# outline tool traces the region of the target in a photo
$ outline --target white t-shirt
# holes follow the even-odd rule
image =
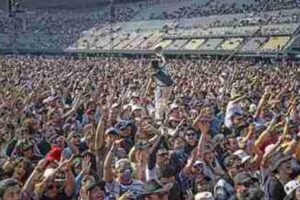
[[[229,128],[231,128],[233,124],[232,120],[231,119],[232,115],[236,113],[242,114],[243,113],[240,103],[233,103],[233,101],[229,101],[229,102],[226,109],[225,120],[225,126]]]

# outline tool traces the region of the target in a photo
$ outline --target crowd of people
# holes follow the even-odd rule
[[[172,9],[164,11],[163,13],[152,13],[149,19],[173,19],[190,18],[206,16],[217,15],[221,15],[241,13],[249,13],[273,11],[284,9],[292,9],[300,7],[300,2],[298,1],[269,0],[248,0],[240,2],[235,0],[213,0],[211,1],[200,1],[195,4],[195,3],[182,6],[177,9],[173,10]]]
[[[241,5],[235,1],[223,1],[216,0],[208,1],[205,5],[201,0],[196,4],[192,4],[189,1],[181,7],[175,10],[171,9],[164,11],[166,12],[155,9],[153,14],[148,15],[144,15],[144,11],[155,7],[158,4],[134,3],[129,5],[116,3],[109,6],[90,9],[66,10],[49,10],[45,9],[32,12],[18,13],[14,17],[10,18],[6,12],[0,10],[0,35],[4,34],[9,38],[1,42],[1,47],[5,48],[9,48],[13,47],[27,49],[64,49],[74,44],[80,37],[82,32],[88,30],[93,27],[98,28],[105,26],[110,27],[109,22],[117,23],[131,20],[138,15],[141,15],[141,19],[137,18],[134,20],[173,19],[192,18],[205,16],[218,15],[241,13],[247,13],[271,11],[286,8],[286,9],[299,8],[299,1],[283,1],[279,0],[269,1],[259,0],[261,1],[247,0]],[[224,22],[221,20],[217,19],[209,24],[213,26],[241,25],[253,24],[254,23],[246,20],[239,22],[239,18]],[[254,24],[269,24],[277,21],[280,16],[270,20],[268,16],[265,16]],[[294,22],[298,20],[297,16],[288,20],[290,22]],[[160,6],[166,7],[167,3],[164,3]],[[14,39],[10,38],[13,34]]]
[[[0,199],[5,200],[109,200],[235,200],[258,200],[262,199],[275,200],[300,200],[300,183],[298,179],[300,171],[300,138],[299,63],[291,61],[281,61],[271,62],[259,60],[243,59],[224,62],[220,59],[205,57],[197,58],[166,59],[159,53],[157,58],[93,58],[9,56],[0,59],[0,125]]]

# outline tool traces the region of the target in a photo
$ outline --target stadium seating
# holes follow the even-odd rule
[[[122,50],[123,49],[132,42],[138,37],[136,33],[132,33],[134,34],[129,34],[128,37],[126,37],[117,45],[112,49],[115,49]]]
[[[154,33],[145,40],[140,44],[136,47],[136,49],[140,49],[144,50],[149,49],[156,43],[160,40],[161,40],[162,33],[156,32]]]
[[[186,39],[176,39],[173,43],[166,48],[168,50],[179,50],[189,41]]]
[[[220,45],[220,49],[225,50],[233,50],[237,49],[242,42],[243,42],[243,38],[231,38],[226,40]]]
[[[262,46],[262,50],[267,51],[275,51],[283,49],[284,47],[290,39],[290,37],[286,36],[281,36],[277,37],[270,37],[270,39]]]
[[[256,38],[251,38],[245,43],[241,49],[241,51],[249,51],[247,52],[254,51],[258,51],[261,46],[266,42],[267,38],[265,37],[254,37]]]
[[[152,47],[149,49],[153,50],[158,47],[160,46],[161,47],[165,49],[166,48],[174,41],[172,40],[170,40],[166,39],[168,40],[163,40],[156,44]]]
[[[217,48],[223,41],[223,39],[219,38],[215,38],[211,39],[208,39],[202,46],[201,45],[199,49],[202,50],[213,50],[217,49]]]
[[[152,37],[150,36],[154,33],[150,32],[148,33],[144,33],[139,35],[136,39],[129,43],[126,47],[126,49],[133,50],[133,49],[137,49],[140,44],[150,37]]]
[[[199,48],[205,41],[205,39],[191,39],[183,48],[183,49],[188,50],[195,50]]]

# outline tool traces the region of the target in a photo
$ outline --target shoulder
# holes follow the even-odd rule
[[[144,183],[142,181],[138,180],[133,180],[132,185],[133,186],[142,186],[143,188]]]

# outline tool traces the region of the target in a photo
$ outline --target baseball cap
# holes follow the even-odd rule
[[[91,190],[97,186],[100,187],[101,190],[104,191],[105,191],[105,185],[106,185],[104,181],[99,181],[101,182],[91,182],[91,183],[86,185],[85,187],[86,191],[90,191]]]
[[[0,197],[2,198],[5,192],[9,187],[12,187],[20,184],[18,182],[16,179],[9,178],[7,179],[1,180],[0,183]]]
[[[233,155],[234,155],[238,156],[241,161],[241,163],[245,163],[247,161],[251,158],[251,156],[243,150],[240,149],[240,150],[235,151]]]
[[[47,154],[46,156],[46,160],[51,161],[60,161],[62,152],[62,149],[58,147],[53,147]]]
[[[107,129],[105,133],[105,135],[112,135],[119,136],[119,131],[116,129],[112,127],[108,129]]]
[[[117,172],[121,172],[127,169],[132,169],[130,161],[127,159],[122,159],[118,160],[115,164],[115,168]]]
[[[246,183],[251,180],[257,180],[253,177],[252,177],[250,173],[245,172],[241,172],[237,174],[234,177],[234,184],[237,185]]]

